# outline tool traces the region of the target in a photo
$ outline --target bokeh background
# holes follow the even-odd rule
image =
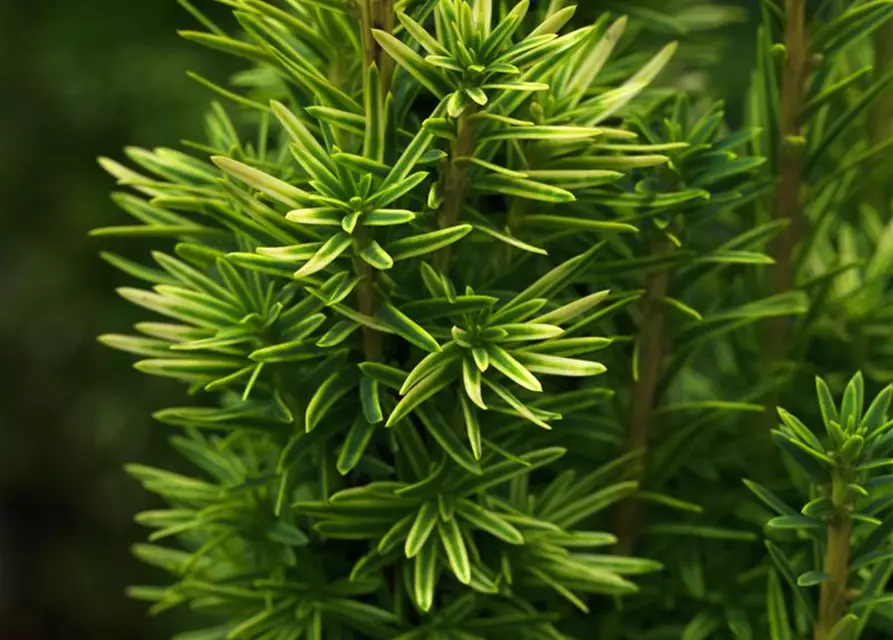
[[[150,412],[176,402],[182,392],[177,386],[139,374],[130,367],[131,358],[99,346],[94,337],[103,332],[123,332],[137,319],[138,311],[113,292],[127,280],[96,257],[100,244],[87,236],[88,229],[124,220],[107,197],[113,183],[94,162],[101,154],[120,158],[124,145],[173,146],[183,137],[197,137],[209,95],[185,76],[188,69],[222,82],[233,68],[230,60],[177,38],[176,28],[195,28],[190,17],[172,0],[0,0],[0,373],[0,638],[14,640],[144,639],[167,638],[180,626],[176,613],[150,619],[143,604],[126,599],[124,587],[164,579],[132,558],[128,548],[145,534],[133,522],[133,514],[154,504],[120,469],[127,461],[178,467],[166,446],[166,428],[152,423]],[[708,72],[729,102],[731,116],[738,116],[752,56],[753,23],[744,22],[729,29],[730,54]],[[129,255],[145,255],[148,247],[134,241],[121,248]],[[738,0],[742,7],[755,9],[757,0]]]
[[[137,374],[127,357],[99,346],[94,337],[101,332],[123,331],[136,320],[136,311],[113,293],[125,280],[96,257],[98,243],[86,236],[90,228],[122,219],[107,196],[114,183],[95,164],[98,155],[119,156],[124,145],[170,145],[198,130],[208,95],[183,74],[187,68],[222,80],[229,60],[181,40],[174,30],[192,26],[190,17],[172,0],[0,1],[0,217],[0,426],[0,637],[8,640],[165,638],[176,623],[172,615],[149,620],[142,605],[124,597],[125,585],[160,579],[130,556],[128,547],[143,536],[131,516],[153,503],[120,469],[126,461],[168,464],[164,432],[148,415],[180,392],[175,386]],[[129,253],[146,251],[137,243],[120,247]]]

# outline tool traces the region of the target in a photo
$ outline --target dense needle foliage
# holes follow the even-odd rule
[[[889,388],[862,414],[863,379],[851,380],[839,412],[825,383],[819,383],[820,410],[802,401],[803,378],[825,369],[838,388],[845,370],[863,366],[873,381],[887,381],[889,349],[874,338],[889,327],[890,216],[868,200],[849,212],[889,140],[876,138],[866,114],[893,74],[874,71],[871,34],[893,15],[891,2],[825,2],[808,16],[803,0],[764,0],[746,127],[729,128],[723,105],[694,73],[723,49],[711,30],[737,18],[736,11],[705,2],[586,4],[476,0],[223,0],[236,19],[224,30],[186,0],[180,2],[204,28],[182,36],[250,62],[226,87],[194,76],[218,97],[206,119],[206,140],[186,143],[188,151],[128,148],[129,166],[101,160],[123,189],[114,200],[140,224],[99,229],[97,235],[159,238],[151,265],[106,252],[105,259],[146,286],[120,288],[122,297],[156,314],[132,335],[105,335],[103,343],[139,355],[138,370],[186,382],[192,404],[157,411],[156,420],[177,428],[172,444],[195,469],[188,475],[138,465],[127,470],[170,506],[137,516],[154,533],[134,552],[176,577],[170,586],[132,588],[156,612],[184,604],[210,617],[209,626],[180,638],[637,638],[856,638],[893,621],[885,584],[893,570],[888,476],[872,471],[890,463]],[[826,424],[826,440],[784,410],[776,431],[776,403]],[[784,501],[798,490],[809,501],[800,514]],[[814,558],[782,551],[812,541]]]

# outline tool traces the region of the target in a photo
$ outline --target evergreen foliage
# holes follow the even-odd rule
[[[132,168],[103,158],[101,162],[124,189],[113,198],[139,224],[99,229],[95,235],[157,238],[152,266],[108,252],[102,256],[145,287],[120,289],[123,298],[156,314],[132,335],[105,335],[101,341],[139,356],[138,370],[187,383],[191,405],[159,410],[155,419],[178,429],[170,442],[195,469],[188,474],[135,465],[127,470],[169,506],[137,517],[153,534],[135,553],[175,576],[171,586],[132,588],[156,613],[182,604],[209,615],[209,627],[181,635],[180,640],[327,638],[726,638],[865,638],[893,619],[885,585],[890,573],[890,503],[881,466],[887,465],[889,388],[862,415],[863,378],[850,381],[838,412],[827,384],[819,383],[820,411],[797,405],[803,374],[828,368],[832,386],[862,362],[874,382],[889,379],[888,348],[875,337],[888,326],[889,215],[860,195],[890,140],[872,140],[867,114],[893,75],[873,68],[872,33],[893,15],[893,2],[823,2],[808,18],[804,0],[765,1],[745,127],[731,128],[713,92],[690,78],[723,48],[714,30],[737,19],[737,11],[706,2],[603,4],[577,9],[563,2],[468,0],[218,0],[234,9],[235,25],[225,30],[186,0],[180,2],[204,28],[182,36],[250,63],[225,86],[194,76],[218,97],[206,119],[206,139],[182,150],[128,148]],[[775,404],[789,397],[806,421],[824,421],[826,440],[784,410],[776,431]],[[797,489],[810,501],[801,514],[784,501]],[[766,524],[764,505],[780,514]]]
[[[770,490],[754,482],[745,481],[749,489],[776,515],[767,524],[779,543],[767,539],[766,546],[777,567],[768,577],[767,607],[772,638],[791,637],[790,618],[804,635],[813,624],[817,640],[859,637],[874,607],[890,602],[883,591],[893,569],[893,553],[887,544],[893,525],[893,518],[880,519],[888,510],[890,476],[882,469],[889,466],[893,423],[886,420],[893,391],[889,385],[866,407],[863,377],[858,373],[848,383],[838,408],[826,383],[819,377],[815,384],[825,433],[822,438],[784,409],[779,409],[782,425],[771,434],[795,470],[794,482],[804,489],[805,504],[798,512]],[[790,616],[780,585],[786,583],[793,592],[794,616]],[[800,546],[791,557],[779,546],[785,543]],[[808,588],[818,585],[820,593],[817,606]],[[799,566],[812,567],[800,572]]]

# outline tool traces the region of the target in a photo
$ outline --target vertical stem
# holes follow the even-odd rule
[[[372,0],[362,0],[358,6],[360,14],[363,48],[363,68],[368,69],[371,63],[377,59],[377,52],[379,48],[372,32],[373,28],[372,4]]]
[[[893,90],[886,88],[873,102],[870,109],[868,126],[869,134],[869,148],[880,144],[893,134]],[[888,159],[873,178],[866,199],[876,210],[884,222],[890,221],[891,212],[891,194],[888,177],[893,167]],[[893,23],[887,21],[873,33],[874,59],[874,68],[877,74],[883,72],[893,64]],[[860,368],[867,360],[867,353],[871,339],[860,331],[856,335],[854,347],[851,351],[851,367]]]
[[[389,91],[393,66],[391,59],[378,44],[373,35],[373,28],[393,32],[394,17],[393,0],[360,0],[359,7],[363,38],[364,69],[368,69],[374,61],[379,70],[384,94]],[[365,315],[374,316],[376,308],[374,272],[370,266],[358,258],[355,263],[356,274],[361,278],[356,290],[356,300],[359,311]],[[370,327],[362,326],[364,357],[370,361],[380,360],[382,354],[382,335]]]
[[[375,316],[376,306],[374,279],[374,273],[371,267],[358,258],[355,262],[355,270],[361,279],[356,288],[356,300],[359,312],[369,316]],[[361,327],[363,339],[363,348],[366,361],[376,361],[380,359],[382,354],[382,335],[376,330],[365,325]]]
[[[379,69],[385,93],[390,87],[390,81],[393,68],[393,63],[390,57],[384,52],[375,39],[372,32],[375,28],[391,33],[394,26],[394,15],[393,0],[360,0],[359,5],[363,37],[364,70],[368,68],[374,61]]]
[[[869,117],[870,145],[873,146],[888,138],[893,131],[891,124],[893,117],[893,92],[888,88],[881,93],[875,100],[872,105]],[[878,72],[885,70],[893,63],[893,23],[887,22],[875,31],[873,38],[875,54],[874,69]],[[876,208],[885,221],[890,212],[890,203],[886,177],[889,174],[885,171],[880,177],[875,179],[870,196],[870,201]]]
[[[777,219],[789,219],[790,223],[775,239],[769,249],[775,264],[770,268],[770,289],[772,294],[780,294],[793,288],[793,255],[803,235],[803,220],[800,214],[801,168],[803,146],[796,139],[801,133],[800,116],[804,100],[805,81],[809,71],[805,21],[805,0],[787,0],[785,40],[786,55],[782,72],[782,83],[780,99],[779,146],[777,150],[777,165],[779,169],[779,181],[775,199],[774,214]],[[764,364],[769,370],[786,357],[789,349],[788,331],[790,321],[783,317],[767,320],[764,344]],[[771,410],[774,421],[774,405]]]
[[[664,299],[667,293],[669,278],[668,271],[659,271],[649,275],[645,282],[645,293],[638,303],[642,317],[638,335],[638,375],[632,390],[629,428],[626,451],[648,451],[656,391],[659,383],[663,357],[665,349]],[[626,499],[618,505],[615,523],[615,531],[618,537],[616,552],[627,556],[633,551],[643,524],[643,516],[640,503],[633,499]],[[652,255],[665,254],[669,249],[667,240],[652,243]]]
[[[844,478],[838,476],[833,479],[833,498],[838,513],[829,521],[823,571],[830,577],[821,584],[818,617],[814,633],[814,640],[832,640],[831,631],[847,612],[847,582],[849,567],[850,537],[852,525],[848,507],[844,500],[847,484]]]
[[[462,208],[469,187],[467,168],[456,162],[457,158],[471,156],[474,150],[473,123],[470,117],[473,113],[470,106],[459,116],[457,124],[457,138],[452,144],[452,153],[444,173],[442,184],[444,199],[438,217],[438,225],[441,229],[454,226],[460,218]],[[446,247],[439,252],[435,259],[435,264],[441,271],[445,271],[449,263],[450,255],[450,248]]]

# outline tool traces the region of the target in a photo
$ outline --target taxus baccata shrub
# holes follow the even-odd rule
[[[819,384],[821,412],[802,400],[803,374],[829,369],[838,388],[845,370],[863,363],[839,355],[856,339],[873,383],[884,380],[886,350],[873,339],[885,326],[889,211],[865,206],[845,215],[888,143],[865,116],[893,75],[873,72],[873,34],[893,13],[890,2],[827,2],[807,17],[803,0],[764,0],[745,124],[730,127],[718,95],[697,79],[697,63],[714,64],[723,50],[721,28],[741,11],[709,3],[585,3],[473,0],[220,0],[234,11],[225,28],[186,0],[181,2],[203,30],[181,32],[186,39],[247,61],[224,85],[193,74],[219,101],[211,103],[204,139],[175,148],[127,149],[128,164],[101,160],[122,188],[113,199],[137,224],[99,229],[95,235],[153,238],[158,248],[144,261],[104,252],[102,256],[131,279],[120,295],[152,314],[132,335],[105,334],[103,343],[139,356],[136,369],[185,383],[183,406],[160,409],[154,418],[176,430],[170,442],[194,470],[186,474],[133,464],[127,470],[168,505],[136,516],[153,533],[134,553],[174,576],[168,585],[131,588],[155,613],[185,605],[202,617],[180,640],[330,638],[685,638],[852,638],[877,632],[893,617],[884,586],[892,568],[886,477],[889,390],[862,415],[863,379],[850,381],[838,412],[827,384]],[[777,427],[775,405],[790,397],[808,420],[822,415],[826,439],[783,410]],[[801,513],[784,501],[799,490],[808,502]],[[849,259],[874,251],[867,265]]]

